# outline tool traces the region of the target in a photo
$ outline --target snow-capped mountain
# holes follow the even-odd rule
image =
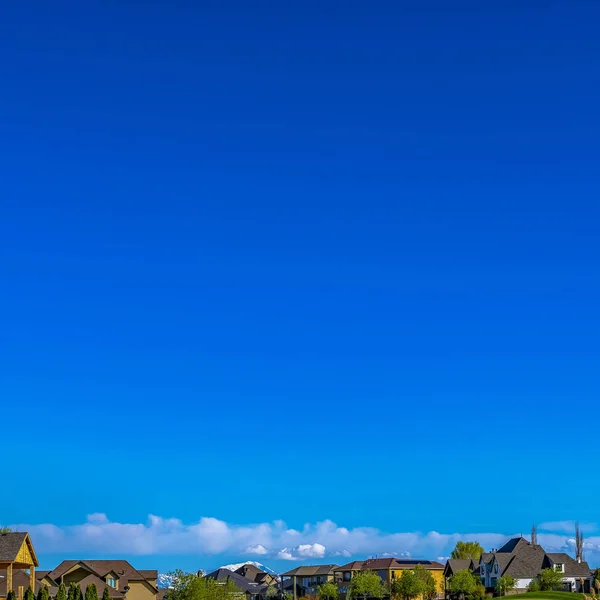
[[[261,563],[254,561],[243,561],[245,562],[236,563],[232,564],[224,565],[218,568],[226,569],[234,571],[246,564],[252,565],[263,571],[271,574],[277,577],[277,572]]]
[[[172,575],[164,574],[159,574],[158,577],[157,582],[157,586],[160,588],[172,588],[173,586],[173,577]]]

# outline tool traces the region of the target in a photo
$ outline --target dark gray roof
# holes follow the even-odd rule
[[[558,563],[562,563],[564,567],[564,573],[565,577],[589,577],[591,572],[588,563],[584,561],[580,563],[578,562],[569,555],[565,553],[547,553],[546,556],[550,564]]]
[[[18,553],[26,538],[27,534],[24,532],[10,532],[0,534],[0,561],[5,562],[14,562]]]
[[[471,559],[448,559],[446,564],[445,573],[448,575],[454,574],[458,571],[463,570],[471,570],[473,564]]]
[[[518,549],[521,546],[525,544],[530,544],[526,539],[522,537],[513,538],[506,543],[499,549],[498,548],[497,553],[511,553]]]
[[[502,574],[510,575],[516,578],[534,578],[539,574],[543,567],[545,552],[540,546],[528,544],[527,546],[519,545],[518,551],[513,553],[513,558],[507,566],[502,572]]]
[[[488,564],[493,558],[494,556],[495,555],[491,552],[487,553],[482,553],[481,558],[482,556],[484,564]]]
[[[253,594],[261,594],[265,592],[268,586],[263,584],[258,584],[249,580],[237,573],[228,569],[221,568],[206,575],[207,578],[223,581],[229,580],[239,589],[244,592],[249,592]]]

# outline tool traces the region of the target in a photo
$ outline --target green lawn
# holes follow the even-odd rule
[[[525,600],[529,599],[532,600],[583,600],[583,594],[579,593],[575,593],[555,591],[548,591],[544,592],[540,591],[541,592],[531,592],[523,594],[509,595],[506,599],[511,600],[515,598],[521,598]]]

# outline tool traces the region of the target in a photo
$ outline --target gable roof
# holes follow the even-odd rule
[[[13,590],[17,591],[19,586],[23,586],[24,590],[28,588],[30,583],[30,578],[28,573],[22,569],[13,569]],[[6,571],[2,570],[0,573],[0,597],[6,597],[7,593],[6,592]],[[44,584],[36,579],[34,593],[37,593]],[[48,586],[52,596],[54,597],[57,589],[56,586]]]
[[[333,571],[337,568],[337,564],[328,564],[326,565],[320,565],[312,566],[308,565],[304,566],[301,566],[282,574],[282,577],[308,577],[322,575],[329,575],[333,574]]]
[[[346,564],[342,566],[337,567],[335,571],[350,570],[358,570],[362,569],[363,561],[353,561],[351,562]]]
[[[8,532],[6,533],[0,533],[0,562],[16,562],[19,552],[24,544],[26,544],[33,563],[35,567],[39,566],[35,552],[28,533],[24,532]]]
[[[448,575],[454,574],[459,571],[464,570],[471,570],[473,567],[473,561],[470,559],[448,559],[446,565],[444,572]]]
[[[564,568],[564,576],[569,577],[589,577],[591,573],[590,567],[586,561],[579,562],[566,553],[546,553],[547,561],[545,564],[549,564],[562,563]]]
[[[498,553],[510,553],[514,552],[524,545],[531,545],[525,538],[521,537],[516,537],[518,538],[513,538],[508,541],[502,547],[495,552]]]
[[[253,594],[259,594],[266,590],[268,586],[266,585],[256,583],[247,579],[238,573],[228,569],[220,568],[210,573],[205,577],[221,581],[229,580],[230,581],[243,592],[249,592]]]

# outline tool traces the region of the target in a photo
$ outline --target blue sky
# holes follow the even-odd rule
[[[599,391],[599,135],[597,65],[599,4],[587,2],[428,2],[194,3],[190,2],[44,3],[6,6],[0,25],[2,94],[0,203],[0,388],[4,444],[16,459],[2,465],[11,491],[0,496],[0,521],[34,530],[44,567],[63,557],[126,555],[142,568],[209,567],[248,556],[283,569],[295,559],[329,562],[386,552],[434,557],[446,555],[456,536],[477,535],[487,543],[549,521],[547,543],[563,548],[575,518],[588,524],[592,557],[598,516],[589,499],[600,492],[592,467],[598,458],[593,422]]]

